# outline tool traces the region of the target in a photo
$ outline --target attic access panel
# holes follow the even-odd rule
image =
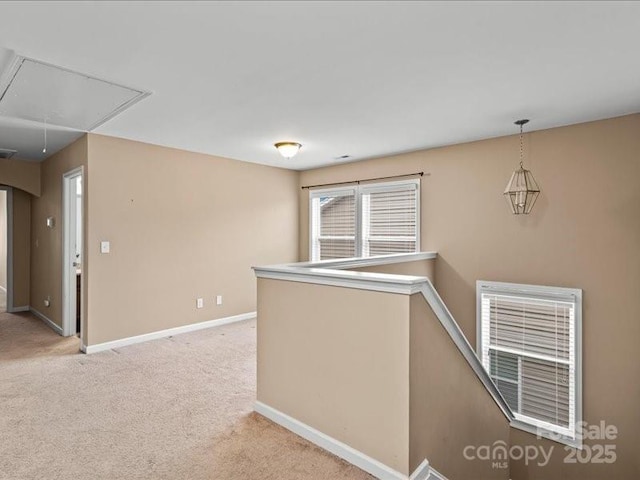
[[[0,88],[0,115],[39,122],[43,122],[79,130],[90,131],[96,128],[135,103],[149,95],[150,93],[120,85],[66,69],[27,58],[17,57],[10,70],[6,73],[5,80]]]

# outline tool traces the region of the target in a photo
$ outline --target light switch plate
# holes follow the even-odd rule
[[[110,253],[110,242],[108,241],[101,241],[100,250],[102,254],[106,254]]]

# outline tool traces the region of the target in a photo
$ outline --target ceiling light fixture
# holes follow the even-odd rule
[[[274,144],[275,147],[282,156],[287,159],[290,159],[296,155],[302,146],[300,143],[294,142],[279,142]]]
[[[513,122],[520,127],[520,167],[514,171],[504,192],[504,195],[508,202],[513,214],[529,214],[539,195],[540,189],[531,172],[523,168],[523,126],[530,121],[528,119],[524,119]]]

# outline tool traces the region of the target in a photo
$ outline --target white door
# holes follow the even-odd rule
[[[0,312],[12,312],[12,273],[11,269],[12,261],[11,241],[12,237],[12,218],[11,214],[12,192],[11,187],[0,186]]]
[[[64,215],[63,224],[64,222],[63,297],[63,335],[68,336],[80,334],[81,326],[81,309],[78,294],[80,290],[82,270],[83,248],[82,242],[83,234],[82,217],[83,197],[82,178],[82,167],[66,173],[63,177]]]

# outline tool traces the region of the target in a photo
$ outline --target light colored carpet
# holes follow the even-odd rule
[[[78,354],[78,338],[61,338],[41,322],[28,314],[0,314],[0,480],[48,479],[100,479],[243,480],[262,479],[285,480],[353,479],[371,480],[371,476],[252,412],[255,395],[255,320],[248,321],[90,355]]]

